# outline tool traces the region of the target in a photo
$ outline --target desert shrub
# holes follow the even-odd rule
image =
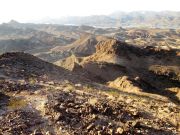
[[[31,85],[35,85],[36,83],[36,79],[31,77],[30,79],[29,77],[29,84]]]
[[[117,90],[107,90],[106,92],[111,95],[116,96],[120,95],[119,94]]]
[[[9,100],[8,107],[10,109],[20,109],[26,107],[27,103],[24,99],[18,98],[12,98]]]

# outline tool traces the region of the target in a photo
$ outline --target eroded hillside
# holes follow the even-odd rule
[[[5,135],[60,135],[64,134],[71,135],[134,135],[138,134],[147,135],[178,135],[180,131],[180,64],[179,37],[180,31],[176,29],[129,28],[102,28],[87,26],[73,26],[42,24],[25,24],[12,21],[11,22],[0,25],[0,65],[0,134]]]
[[[115,28],[101,28],[82,25],[83,26],[73,26],[46,24],[29,24],[19,23],[15,21],[10,21],[12,22],[1,24],[0,27],[0,54],[7,52],[15,52],[19,51],[29,53],[34,55],[49,62],[55,62],[68,57],[74,54],[78,56],[88,56],[95,53],[95,46],[98,42],[103,41],[107,39],[115,39],[134,45],[143,47],[148,46],[154,46],[158,48],[162,48],[167,50],[174,49],[179,49],[180,44],[179,39],[180,33],[179,29],[166,29],[144,28],[123,28],[119,27]]]
[[[167,98],[166,95],[162,95],[158,93],[152,94],[151,83],[141,80],[145,78],[135,78],[133,81],[130,73],[129,77],[125,77],[117,73],[118,76],[124,78],[116,83],[112,82],[119,86],[114,88],[103,82],[99,82],[100,79],[106,80],[102,76],[94,75],[94,73],[87,70],[84,65],[85,63],[90,61],[89,58],[85,58],[86,62],[82,61],[82,66],[79,65],[76,70],[70,71],[43,61],[31,55],[23,53],[7,53],[0,56],[0,76],[1,86],[0,107],[0,134],[7,134],[17,135],[22,134],[31,134],[35,135],[40,134],[54,135],[69,134],[107,134],[111,135],[116,134],[158,134],[162,135],[167,134],[178,134],[179,130],[179,113],[180,109],[176,100],[171,100],[174,98]],[[100,75],[104,75],[108,71],[112,73],[117,71],[124,73],[129,72],[125,66],[127,65],[122,66],[105,62],[101,63],[98,58],[97,65],[99,67]],[[110,45],[113,51],[107,52],[110,54],[114,53],[112,46],[121,46],[122,43],[110,41],[117,44]],[[91,61],[94,63],[95,59],[95,54],[89,57],[94,57]],[[145,87],[149,89],[149,93],[144,92]],[[97,81],[89,77],[91,76],[96,77]],[[138,89],[138,92],[134,91],[135,87]],[[109,80],[111,76],[114,74],[109,74]],[[84,74],[89,74],[89,76],[85,76]],[[79,72],[80,67],[83,69]],[[95,71],[91,67],[91,71]],[[143,91],[139,91],[140,87]],[[105,66],[107,69],[103,70]],[[108,81],[108,76],[106,82]]]

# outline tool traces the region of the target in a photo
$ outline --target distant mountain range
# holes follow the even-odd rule
[[[36,22],[38,23],[47,23],[58,24],[77,25],[85,25],[99,27],[141,27],[160,28],[180,28],[180,12],[170,11],[155,12],[153,11],[137,11],[135,12],[115,12],[109,15],[97,15],[78,17],[80,16],[74,16],[64,17],[56,19],[47,18],[39,21]]]
[[[131,44],[141,47],[148,46],[154,46],[159,48],[174,49],[180,49],[180,39],[179,41],[180,33],[180,29],[163,29],[143,28],[139,28],[137,23],[137,28],[124,28],[120,27],[114,28],[101,28],[84,25],[79,26],[48,24],[19,23],[19,22],[13,20],[8,23],[4,23],[0,25],[0,54],[7,52],[17,52],[19,51],[29,53],[50,62],[55,62],[70,56],[75,55],[79,57],[88,56],[95,52],[95,47],[98,42],[103,41],[109,39],[115,39]],[[106,22],[101,21],[103,25]],[[114,16],[118,16],[114,14]],[[90,19],[90,21],[94,19]]]

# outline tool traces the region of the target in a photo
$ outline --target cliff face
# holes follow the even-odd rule
[[[118,44],[121,44],[121,42],[114,39],[110,40],[108,40],[99,42],[96,46],[96,53],[101,53],[114,54],[118,54]]]
[[[138,47],[128,44],[124,42],[119,41],[115,39],[108,39],[110,40],[100,41],[96,46],[96,54],[102,54],[102,53],[118,55],[119,56],[125,56],[133,54],[136,56],[140,57],[141,56],[153,56],[154,58],[159,57],[159,58],[173,56],[177,56],[179,52],[178,50],[168,49],[164,49],[151,46],[142,47]]]
[[[143,91],[153,93],[162,93],[166,90],[170,90],[168,93],[176,98],[178,94],[177,88],[178,89],[180,88],[179,81],[179,75],[180,71],[179,68],[180,64],[180,60],[178,54],[178,50],[174,50],[172,49],[168,50],[166,49],[162,49],[150,46],[144,47],[138,47],[113,39],[99,42],[96,46],[96,52],[92,55],[83,59],[81,63],[80,63],[84,69],[93,74],[100,77],[103,80],[108,83],[110,87],[118,88],[122,90],[129,91]],[[138,80],[135,78],[139,78]]]

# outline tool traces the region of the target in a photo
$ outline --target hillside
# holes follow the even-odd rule
[[[112,28],[102,28],[83,25],[79,26],[71,26],[51,24],[39,24],[25,23],[21,23],[14,21],[10,21],[9,23],[5,23],[0,25],[0,54],[7,52],[15,52],[19,51],[29,53],[42,59],[53,63],[68,57],[72,55],[83,56],[88,56],[95,52],[95,47],[98,42],[103,41],[107,39],[115,39],[126,42],[126,43],[134,45],[143,47],[148,46],[154,46],[159,48],[170,49],[179,49],[180,43],[179,37],[180,33],[179,29],[171,29],[139,28],[124,28],[120,27]]]
[[[68,45],[55,47],[56,48],[51,49],[52,52],[59,53],[61,52],[65,54],[67,53],[72,54],[74,54],[78,56],[88,56],[94,53],[95,51],[95,45],[100,41],[102,41],[108,39],[108,37],[102,36],[88,35],[84,35],[74,42]]]
[[[1,77],[2,76],[14,80],[21,80],[28,81],[32,79],[34,79],[34,81],[40,81],[41,79],[45,81],[49,79],[51,80],[60,78],[64,75],[69,73],[68,72],[62,68],[55,66],[36,57],[29,54],[19,52],[15,52],[13,53],[6,53],[0,56]]]
[[[0,86],[0,133],[5,134],[19,135],[20,134],[48,134],[52,135],[71,134],[118,134],[157,134],[161,135],[168,134],[178,134],[179,128],[178,120],[179,121],[178,114],[180,107],[169,99],[157,94],[145,94],[125,92],[123,90],[111,88],[96,82],[91,81],[75,70],[73,72],[43,61],[38,58],[28,54],[22,53],[7,53],[0,56],[0,79],[1,83]],[[115,68],[117,66],[109,64],[110,66]],[[101,50],[107,50],[101,48],[98,52]],[[130,86],[134,87],[134,83]]]
[[[94,76],[98,78],[106,84],[112,87],[127,91],[136,92],[141,92],[154,93],[166,96],[174,101],[179,102],[179,91],[180,85],[179,75],[180,71],[179,66],[180,68],[179,62],[180,63],[178,54],[179,50],[167,50],[161,49],[154,47],[148,47],[142,48],[126,44],[126,43],[115,40],[110,39],[108,40],[99,42],[96,46],[96,53],[88,57],[82,58],[77,61],[77,58],[72,59],[70,63],[74,63],[78,64],[86,71]],[[56,64],[58,64],[67,68],[72,64],[67,64],[71,59],[66,60]],[[135,91],[131,90],[133,87],[138,90]]]
[[[165,13],[159,18],[157,13],[133,13],[130,15],[127,13],[116,13],[109,16],[101,16],[79,17],[78,26],[51,24],[20,23],[14,20],[0,25],[0,135],[95,135],[135,135],[139,134],[146,135],[178,135],[180,131],[180,105],[180,39],[180,32],[178,24],[178,13]],[[86,25],[80,25],[85,18]],[[75,16],[71,21],[77,21]],[[157,19],[156,23],[153,19]]]

